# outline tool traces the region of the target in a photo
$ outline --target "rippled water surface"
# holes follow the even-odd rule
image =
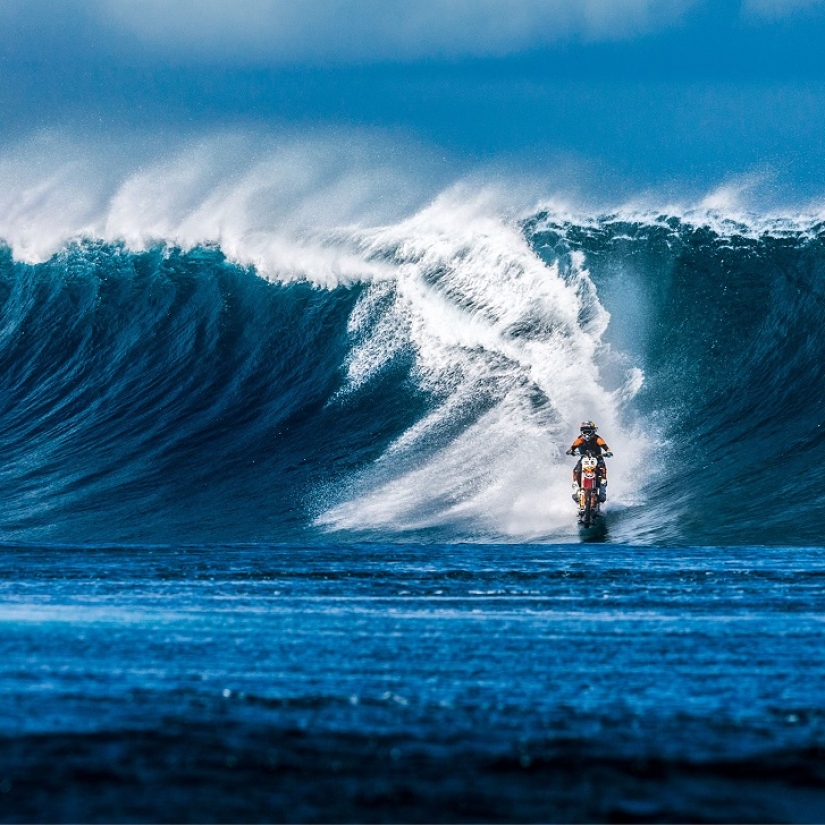
[[[821,821],[825,816],[825,681],[822,668],[825,609],[825,550],[820,548],[590,546],[365,545],[361,546],[128,547],[94,548],[6,546],[0,559],[1,818],[15,820],[602,820]]]

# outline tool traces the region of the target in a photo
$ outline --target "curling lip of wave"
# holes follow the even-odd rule
[[[825,208],[814,203],[807,210],[753,211],[743,201],[759,180],[748,177],[726,183],[693,203],[661,205],[644,199],[618,206],[603,205],[583,210],[563,199],[542,199],[534,185],[517,187],[478,174],[456,184],[424,151],[394,139],[389,144],[363,132],[344,130],[314,137],[227,132],[164,149],[142,139],[109,144],[41,132],[0,157],[0,235],[19,261],[42,264],[68,243],[87,240],[126,244],[134,252],[165,244],[183,249],[215,244],[236,264],[253,266],[260,275],[277,279],[303,278],[323,286],[389,274],[377,259],[367,261],[353,245],[353,229],[393,225],[411,217],[435,200],[482,203],[489,213],[528,221],[538,212],[545,212],[551,222],[583,226],[614,221],[641,224],[678,220],[685,225],[708,226],[720,235],[814,233],[825,218]],[[401,154],[408,166],[398,163]]]
[[[371,137],[349,130],[315,138],[302,136],[232,133],[184,142],[183,148],[163,151],[135,140],[132,153],[125,153],[121,144],[89,147],[79,138],[72,140],[42,132],[0,158],[0,235],[19,261],[42,264],[70,242],[124,243],[136,253],[162,244],[186,250],[215,244],[237,264],[254,266],[261,276],[293,280],[303,278],[325,286],[336,286],[338,277],[354,280],[371,276],[371,266],[345,243],[350,228],[394,222],[418,209],[433,196],[434,174],[423,167],[414,174],[402,171],[392,154],[406,148],[402,141],[391,150]],[[374,262],[372,274],[380,278],[384,271]]]

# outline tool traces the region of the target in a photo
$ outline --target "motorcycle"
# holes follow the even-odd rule
[[[596,525],[598,519],[602,517],[600,506],[606,499],[606,492],[599,477],[598,459],[591,451],[586,451],[582,453],[581,464],[581,482],[577,494],[577,501],[579,508],[578,523],[586,529]]]

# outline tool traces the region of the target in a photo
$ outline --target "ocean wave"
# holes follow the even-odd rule
[[[823,410],[814,389],[822,377],[823,222],[814,213],[771,217],[722,210],[721,195],[689,208],[575,211],[559,205],[528,208],[519,198],[471,181],[444,187],[401,175],[360,145],[360,161],[331,142],[266,150],[246,138],[223,136],[143,167],[89,173],[88,161],[51,156],[45,140],[40,165],[6,156],[0,160],[0,292],[0,353],[5,464],[0,473],[5,512],[0,535],[7,540],[114,541],[259,541],[340,538],[555,541],[575,538],[566,449],[582,418],[594,418],[617,455],[610,463],[609,538],[624,541],[803,541],[811,535],[823,499],[815,488],[802,497],[788,458],[819,446]]]

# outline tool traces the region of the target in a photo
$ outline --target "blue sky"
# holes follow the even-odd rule
[[[606,187],[707,187],[741,175],[755,175],[783,196],[818,197],[825,193],[825,2],[821,0],[406,0],[178,0],[172,3],[153,0],[5,0],[0,8],[0,141],[10,142],[39,129],[128,130],[208,130],[216,126],[259,124],[308,130],[342,126],[402,134],[457,164],[507,164],[540,173],[566,166],[585,169]]]

